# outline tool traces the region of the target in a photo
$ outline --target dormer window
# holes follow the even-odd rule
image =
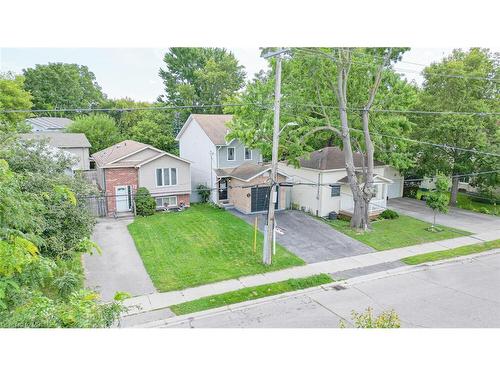
[[[227,160],[230,161],[234,161],[235,159],[235,148],[233,147],[228,147],[227,150]]]
[[[252,160],[252,150],[250,148],[246,147],[245,148],[245,157],[244,155],[245,160]]]

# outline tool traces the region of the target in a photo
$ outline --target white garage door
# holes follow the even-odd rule
[[[399,180],[393,179],[394,182],[393,183],[388,185],[388,198],[398,198],[402,196],[401,187],[401,180]]]

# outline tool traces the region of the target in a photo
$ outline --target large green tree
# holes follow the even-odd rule
[[[23,76],[8,73],[4,74],[0,74],[0,110],[29,110],[32,106],[32,96],[23,88],[24,82],[24,78]],[[21,123],[22,125],[29,114],[27,113],[0,113],[0,131],[6,131],[9,129],[17,129]]]
[[[101,304],[97,292],[83,289],[83,271],[80,254],[95,247],[89,240],[94,220],[85,208],[85,201],[79,198],[93,189],[88,182],[66,175],[65,171],[74,162],[63,154],[57,154],[43,142],[12,140],[0,148],[0,328],[53,327],[109,327],[123,310],[119,304]],[[40,169],[40,161],[46,165]]]
[[[354,199],[355,205],[351,226],[364,230],[369,226],[368,215],[368,204],[372,196],[373,162],[374,156],[401,169],[411,166],[409,146],[404,140],[386,137],[381,134],[397,137],[409,133],[411,124],[405,116],[370,111],[374,107],[405,109],[413,105],[416,98],[416,90],[391,69],[391,64],[400,58],[405,49],[385,49],[302,48],[294,50],[283,63],[281,127],[290,122],[297,125],[286,127],[281,136],[280,158],[296,163],[298,158],[306,156],[308,152],[329,145],[337,145],[343,149],[348,165],[346,169]],[[272,123],[273,115],[271,107],[273,97],[274,73],[259,75],[237,101],[247,105],[230,110],[235,114],[230,136],[241,139],[250,146],[262,148],[264,155],[269,155],[272,136]],[[366,182],[361,188],[356,180],[352,156],[354,150],[363,153],[365,157],[364,178]]]
[[[473,48],[467,51],[455,50],[443,60],[424,69],[425,80],[416,108],[427,111],[486,112],[500,112],[500,56],[485,49]],[[429,142],[485,152],[499,152],[500,134],[497,117],[493,116],[463,115],[451,114],[449,115],[417,115],[414,119],[415,124],[413,138]],[[442,173],[453,176],[496,169],[500,169],[500,158],[479,153],[475,153],[454,148],[446,148],[422,145],[417,145],[415,149],[416,161],[416,169],[421,175],[432,177],[438,173]],[[456,205],[457,199],[459,177],[454,177],[452,181],[450,205]],[[498,174],[480,177],[485,182],[498,183]]]
[[[232,53],[222,48],[170,48],[164,57],[165,67],[160,69],[159,75],[163,79],[165,86],[165,94],[158,99],[169,104],[182,106],[187,105],[191,106],[204,105],[219,105],[223,104],[232,97],[243,87],[245,78],[244,67],[240,65]],[[211,108],[194,108],[181,111],[180,121],[184,121],[191,112],[203,113],[222,113],[222,108],[218,107]]]
[[[78,116],[73,123],[68,126],[66,130],[67,132],[76,133],[84,133],[91,144],[91,154],[99,151],[119,142],[125,138],[119,131],[115,120],[106,114],[98,113],[97,114]]]
[[[33,108],[36,109],[96,108],[104,99],[104,95],[96,80],[94,73],[89,70],[88,67],[82,65],[61,63],[50,63],[46,65],[37,65],[33,68],[24,69],[23,72],[25,79],[24,85],[25,89],[31,93],[33,97]],[[65,116],[74,116],[74,113],[67,112]]]

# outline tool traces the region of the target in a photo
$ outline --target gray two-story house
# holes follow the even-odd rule
[[[268,203],[270,165],[263,162],[261,154],[259,150],[249,148],[237,140],[226,140],[229,130],[226,124],[232,120],[232,115],[219,115],[191,114],[175,139],[179,142],[180,157],[191,161],[192,201],[200,201],[198,189],[201,184],[211,189],[210,200],[215,203],[226,206],[233,206],[240,211],[247,213],[264,211]],[[285,195],[280,188],[276,205],[277,209],[285,208]],[[279,179],[284,180],[285,176],[280,174]]]

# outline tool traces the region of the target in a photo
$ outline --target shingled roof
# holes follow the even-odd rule
[[[339,147],[326,147],[325,148],[312,152],[309,158],[304,158],[300,160],[300,165],[301,167],[319,170],[327,170],[342,169],[346,167],[344,153]],[[354,163],[356,168],[361,168],[363,165],[363,154],[356,152],[353,155]],[[385,165],[384,163],[374,160],[374,166],[381,166]]]
[[[213,143],[216,145],[224,145],[227,143],[225,138],[229,131],[229,130],[226,124],[233,119],[233,115],[211,114],[193,114],[189,117],[195,120]],[[177,136],[177,140],[182,133],[183,133],[184,129],[188,124],[190,120],[188,120]]]
[[[68,125],[72,123],[71,119],[60,117],[38,117],[34,118],[29,118],[25,121],[31,126],[37,126],[44,130],[44,131],[49,130],[64,130]]]
[[[90,148],[91,145],[86,137],[84,133],[66,133],[49,131],[45,132],[25,133],[20,135],[21,139],[30,140],[42,140],[46,139],[50,145],[55,147],[62,148]]]

